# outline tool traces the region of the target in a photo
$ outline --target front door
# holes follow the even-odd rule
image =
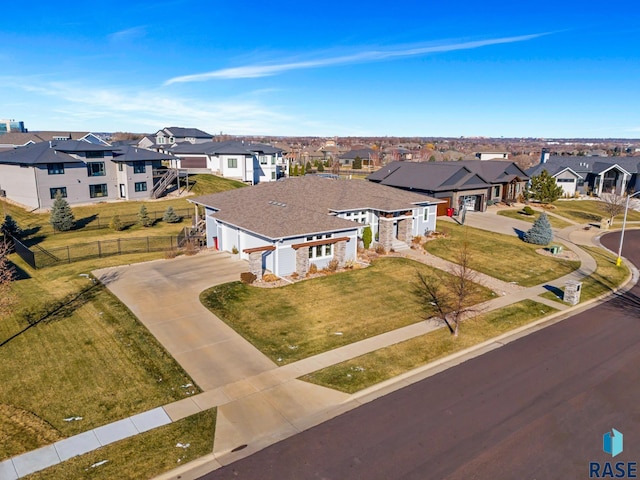
[[[120,189],[120,198],[126,198],[126,189],[125,184],[121,184],[119,185]]]

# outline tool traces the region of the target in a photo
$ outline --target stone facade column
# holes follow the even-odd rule
[[[413,220],[412,216],[405,216],[398,220],[398,240],[402,241],[406,243],[410,243],[412,238],[412,226]]]
[[[309,270],[309,254],[308,247],[304,248],[298,248],[296,251],[296,271],[298,275],[302,277],[306,275]]]
[[[394,223],[395,219],[391,218],[379,217],[379,224],[378,241],[387,252],[392,248],[392,244],[394,236]]]
[[[262,262],[262,257],[263,251],[253,252],[249,254],[249,271],[254,274],[259,281],[263,275]]]
[[[340,267],[344,267],[346,257],[347,241],[341,241],[337,242],[334,248],[334,258],[337,260]]]

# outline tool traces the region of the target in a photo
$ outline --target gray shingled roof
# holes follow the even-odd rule
[[[368,176],[368,180],[390,186],[399,188],[437,192],[442,191],[465,189],[488,188],[490,184],[458,162],[402,162],[398,161],[391,163]]]
[[[0,163],[7,164],[34,165],[52,163],[76,163],[80,161],[66,153],[77,153],[91,151],[112,151],[114,147],[89,143],[89,142],[74,140],[42,142],[21,147],[11,150],[0,152]]]
[[[182,137],[205,138],[211,138],[214,136],[196,128],[170,127],[162,129],[175,137]]]
[[[336,180],[311,176],[289,178],[275,182],[262,183],[254,186],[198,197],[189,201],[219,210],[211,216],[222,221],[271,239],[275,239],[326,232],[350,230],[354,228],[353,222],[339,218],[330,214],[347,211],[371,209],[389,212],[410,210],[418,204],[422,205],[441,202],[438,199],[358,180]]]
[[[539,175],[545,168],[551,175],[555,175],[566,168],[570,168],[584,178],[590,173],[598,173],[608,168],[613,165],[618,165],[631,174],[640,173],[640,157],[597,157],[575,156],[551,156],[546,163],[537,165],[531,168],[526,171],[528,175],[533,176]]]
[[[368,160],[370,157],[370,155],[374,155],[377,153],[374,149],[366,148],[364,149],[360,149],[352,150],[343,154],[339,155],[339,159],[354,159],[359,156],[362,160]]]
[[[114,148],[114,156],[113,161],[117,162],[138,161],[156,161],[177,159],[176,157],[170,154],[165,154],[126,144],[121,144]]]
[[[177,155],[181,154],[236,155],[251,155],[255,152],[266,154],[280,153],[283,150],[268,145],[253,143],[246,143],[238,141],[227,141],[223,142],[205,142],[197,144],[192,144],[188,142],[178,143],[170,150]]]

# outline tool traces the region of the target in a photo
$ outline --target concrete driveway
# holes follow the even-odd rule
[[[213,252],[203,252],[195,256],[156,261],[98,270],[93,272],[137,317],[152,333],[203,390],[210,390],[276,368],[275,364],[203,306],[199,300],[199,294],[208,287],[239,279],[240,272],[248,271],[248,264],[225,253]]]

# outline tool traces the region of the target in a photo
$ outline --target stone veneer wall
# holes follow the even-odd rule
[[[378,243],[380,243],[386,251],[390,250],[392,246],[392,242],[394,237],[394,227],[393,229],[395,218],[388,218],[380,217],[379,222]]]
[[[308,248],[298,248],[296,251],[296,271],[299,276],[305,276],[309,270],[309,253]]]
[[[401,217],[398,221],[398,240],[402,241],[406,243],[410,243],[412,238],[412,228],[413,218],[410,216]]]
[[[262,263],[262,259],[263,251],[253,252],[249,254],[249,271],[256,276],[258,280],[262,278],[263,274]]]
[[[339,241],[341,242],[337,242],[334,248],[334,258],[337,260],[340,267],[344,266],[346,257],[347,242],[345,241]]]

